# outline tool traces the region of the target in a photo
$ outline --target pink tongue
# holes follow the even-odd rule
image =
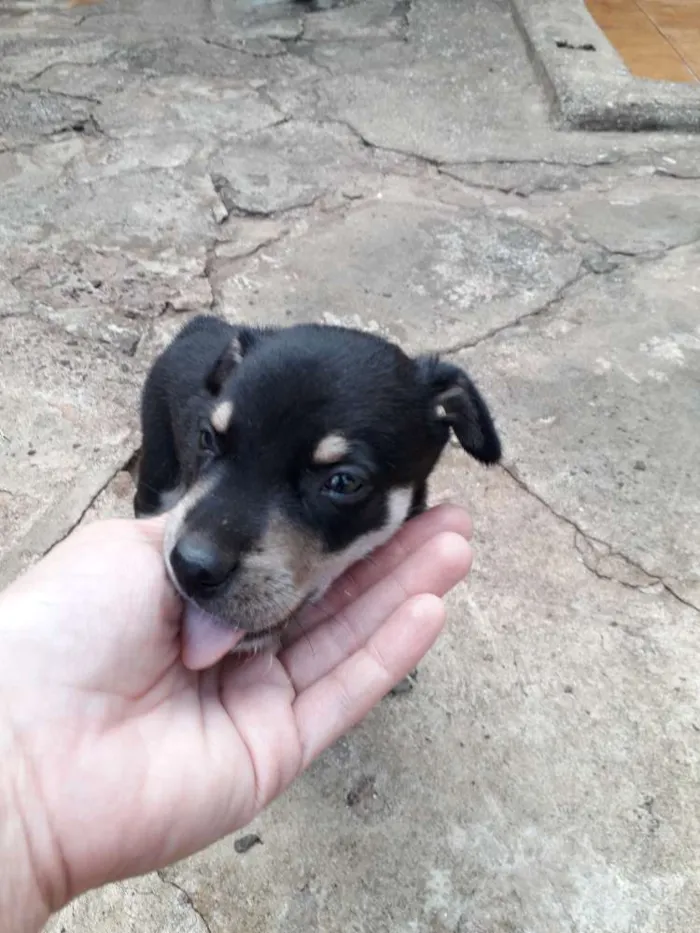
[[[200,670],[213,666],[235,647],[245,637],[245,631],[224,627],[211,615],[190,603],[186,603],[182,624],[182,659],[185,666],[192,671]]]

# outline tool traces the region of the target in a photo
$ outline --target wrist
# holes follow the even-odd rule
[[[52,911],[60,905],[52,903],[51,885],[46,882],[41,865],[42,848],[41,839],[36,839],[36,831],[41,822],[42,804],[32,790],[31,771],[4,731],[5,725],[0,715],[0,866],[0,933],[38,933],[46,923]]]

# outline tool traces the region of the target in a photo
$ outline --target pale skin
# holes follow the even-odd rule
[[[242,827],[289,786],[320,753],[361,720],[377,702],[419,662],[441,632],[445,615],[441,597],[467,575],[472,561],[470,520],[462,509],[444,504],[409,522],[387,546],[346,574],[288,635],[280,656],[263,655],[244,662],[231,656],[205,672],[187,671],[180,658],[179,623],[182,605],[165,575],[161,553],[164,520],[99,522],[77,531],[0,595],[0,866],[0,933],[35,933],[54,911],[87,889],[165,866]]]

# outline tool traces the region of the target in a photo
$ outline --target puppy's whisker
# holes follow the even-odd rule
[[[315,603],[315,608],[319,611],[319,616],[313,623],[312,628],[314,629],[330,621],[337,612],[332,606],[330,599],[331,590],[317,599]],[[305,627],[304,631],[309,631]]]
[[[315,656],[315,652],[312,640],[307,630],[298,616],[294,616],[290,621],[290,627],[296,626],[300,634],[300,636],[308,645],[312,656]]]
[[[144,481],[140,481],[140,485],[145,489],[152,492],[159,494],[162,492],[161,488],[154,486]]]

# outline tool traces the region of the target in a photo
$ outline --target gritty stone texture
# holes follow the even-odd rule
[[[341,126],[328,126],[297,120],[272,129],[268,128],[248,135],[236,145],[220,149],[210,160],[212,175],[222,201],[228,211],[259,215],[266,215],[311,205],[324,194],[341,186],[364,163],[365,173],[380,172],[383,165],[392,160],[374,156],[366,150],[349,130]],[[290,150],[299,154],[292,162],[289,158]]]
[[[0,149],[8,148],[40,137],[71,130],[79,132],[85,130],[89,122],[89,113],[86,106],[80,101],[68,99],[64,96],[45,92],[6,87],[0,89]]]
[[[595,130],[699,130],[700,126],[700,89],[696,83],[675,83],[637,78],[630,74],[617,52],[589,13],[583,0],[512,0],[516,18],[541,71],[546,77],[560,117],[567,126]]]
[[[109,481],[92,501],[81,520],[82,525],[105,519],[118,518],[129,519],[133,517],[133,500],[136,489],[134,480],[136,463],[136,458],[132,458],[129,462],[124,464],[124,468],[113,474]]]
[[[90,341],[29,314],[2,319],[3,353],[0,360],[0,423],[2,451],[2,488],[0,492],[0,524],[4,531],[0,544],[0,581],[7,583],[36,551],[46,550],[63,531],[63,524],[74,525],[111,476],[130,457],[136,438],[137,366],[134,360],[109,343]]]
[[[700,250],[696,245],[671,250],[656,262],[628,264],[572,288],[556,307],[457,357],[470,367],[470,354],[477,354],[503,410],[508,413],[508,463],[516,478],[579,531],[578,546],[584,560],[599,574],[643,585],[661,582],[680,598],[700,606],[700,504],[694,494],[699,441],[695,427],[700,417],[700,332],[697,297],[700,292]],[[662,230],[667,218],[659,211],[659,225]],[[616,557],[617,569],[608,563]]]
[[[123,930],[276,933],[683,933],[700,928],[699,730],[700,498],[697,473],[700,374],[700,139],[676,133],[588,133],[555,125],[546,89],[504,0],[376,0],[308,5],[235,0],[110,0],[72,10],[58,0],[9,0],[0,9],[0,556],[4,583],[82,522],[130,514],[138,439],[137,397],[149,361],[193,314],[212,309],[232,320],[264,324],[309,320],[356,325],[397,339],[412,353],[442,350],[467,368],[491,402],[505,442],[505,466],[484,471],[451,444],[435,479],[431,498],[463,502],[475,517],[476,564],[469,583],[450,595],[448,628],[408,689],[391,696],[256,822],[197,856],[156,874],[90,893],[50,922],[49,933],[109,933]],[[619,62],[597,55],[600,81],[620,82]],[[618,94],[611,114],[631,112]],[[574,63],[589,53],[559,48]]]
[[[619,185],[612,194],[605,197],[590,197],[578,204],[572,213],[570,223],[580,236],[592,239],[608,251],[632,256],[647,253],[660,252],[700,240],[700,186],[693,182],[671,186],[662,182],[652,181],[643,188],[637,183]]]
[[[395,339],[412,352],[451,348],[475,338],[493,326],[503,326],[554,299],[562,288],[577,277],[582,261],[580,251],[556,232],[543,231],[504,210],[484,214],[479,200],[464,197],[462,204],[442,204],[425,198],[421,184],[402,179],[380,198],[361,199],[341,213],[335,212],[305,235],[288,237],[257,252],[244,263],[216,257],[212,266],[214,287],[222,309],[231,309],[234,320],[252,315],[283,322],[310,320],[367,328]],[[348,258],[329,275],[339,253]]]
[[[170,933],[207,933],[208,929],[205,919],[197,913],[188,894],[155,874],[102,889],[99,898],[86,897],[75,905],[70,923],[73,928],[98,931],[102,933],[122,933],[126,930],[137,930],[141,933],[163,933],[164,928]],[[159,909],[153,910],[153,903],[159,904]],[[163,926],[165,917],[168,926]]]
[[[352,68],[353,48],[338,55],[339,67],[327,55],[318,60],[331,71],[331,77],[323,81],[319,90],[318,111],[348,121],[364,139],[376,146],[411,152],[441,162],[527,161],[544,162],[582,162],[590,165],[638,150],[640,141],[620,133],[592,134],[577,132],[563,134],[549,123],[550,105],[529,62],[525,47],[512,41],[514,28],[509,4],[495,0],[480,0],[466,5],[455,0],[422,0],[409,14],[412,41],[362,48],[362,69]],[[645,141],[654,148],[659,140],[653,138]],[[498,120],[493,120],[494,105],[498,111]]]

